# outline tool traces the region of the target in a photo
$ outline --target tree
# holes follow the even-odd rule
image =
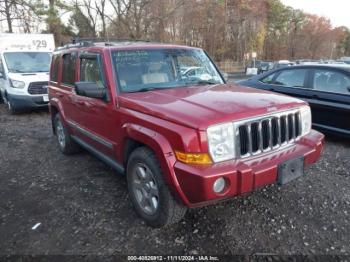
[[[76,35],[80,37],[96,37],[97,35],[96,31],[97,15],[92,13],[92,2],[89,0],[85,0],[80,3],[79,4],[77,0],[72,9],[72,14],[69,21],[78,31]],[[86,9],[84,10],[87,11],[87,15],[85,15],[82,9]]]

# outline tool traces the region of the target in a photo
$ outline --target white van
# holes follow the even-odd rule
[[[10,113],[14,113],[22,109],[24,109],[47,106],[48,102],[47,86],[49,78],[49,69],[51,61],[51,55],[55,48],[54,39],[52,34],[20,34],[0,33],[0,102],[5,102],[8,106]]]

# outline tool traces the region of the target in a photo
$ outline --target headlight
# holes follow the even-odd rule
[[[210,154],[214,162],[219,162],[235,158],[234,132],[233,123],[227,123],[223,124],[212,126],[207,129],[208,142]]]
[[[16,88],[23,89],[25,86],[25,82],[16,80],[9,79],[11,87]]]
[[[301,118],[301,135],[303,136],[307,134],[311,131],[312,121],[311,113],[310,108],[309,106],[304,106],[300,108]]]

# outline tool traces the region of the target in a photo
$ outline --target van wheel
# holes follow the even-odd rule
[[[8,110],[11,115],[17,114],[18,112],[18,111],[14,104],[9,100],[7,100],[7,104]]]
[[[146,147],[141,147],[133,151],[128,161],[127,168],[127,181],[130,198],[137,212],[150,226],[157,227],[165,226],[180,221],[186,213],[187,208],[175,200],[170,191],[163,178],[163,175],[158,160],[153,152]]]
[[[56,114],[54,118],[54,123],[55,131],[58,143],[60,149],[63,154],[70,155],[76,153],[80,150],[79,146],[73,141],[68,131],[63,124],[60,114]]]

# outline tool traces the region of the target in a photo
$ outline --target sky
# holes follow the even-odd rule
[[[308,13],[324,16],[330,19],[333,26],[346,26],[350,28],[350,0],[281,0],[285,5],[293,7],[295,9],[301,9]]]

